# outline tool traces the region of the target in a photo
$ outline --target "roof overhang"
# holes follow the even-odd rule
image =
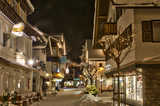
[[[33,13],[34,11],[34,7],[31,2],[30,0],[22,0],[21,2],[22,2],[21,4],[22,8],[23,8],[27,11],[27,15],[29,15]]]
[[[144,7],[160,7],[160,1],[156,0],[112,0],[113,5],[116,7],[120,7],[127,8],[125,7],[129,8]]]

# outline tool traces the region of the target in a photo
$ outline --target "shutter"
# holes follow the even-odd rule
[[[160,21],[152,21],[153,35],[153,41],[158,41],[159,43],[160,39]]]
[[[153,40],[153,34],[152,25],[152,21],[143,21],[142,24],[142,40],[145,42],[152,42]]]

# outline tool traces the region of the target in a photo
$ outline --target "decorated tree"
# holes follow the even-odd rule
[[[120,77],[119,79],[120,73],[120,64],[124,61],[126,56],[129,54],[132,49],[131,49],[133,42],[133,37],[131,25],[122,33],[121,35],[119,31],[117,34],[118,35],[105,36],[103,42],[100,42],[101,45],[103,49],[104,53],[107,59],[109,56],[116,64],[117,68],[116,69],[118,73],[118,84],[117,82],[118,90],[118,106],[120,106],[120,82],[119,84]]]
[[[86,64],[83,68],[83,76],[88,80],[89,80],[91,85],[93,85],[93,82],[96,77],[97,69],[96,70],[95,66],[88,64]]]

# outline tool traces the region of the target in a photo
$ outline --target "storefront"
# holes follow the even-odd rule
[[[0,58],[0,86],[0,95],[1,95],[5,92],[10,93],[14,91],[19,92],[19,93],[24,92],[24,93],[32,91],[32,79],[33,69],[30,68],[17,63],[14,63],[4,58]]]
[[[104,78],[102,81],[102,91],[112,91],[113,89],[112,83],[112,81],[113,83],[112,78]]]
[[[142,75],[136,75],[138,76],[132,75],[134,76],[127,76],[126,79],[126,98],[128,99],[137,101],[142,102],[143,101],[143,97],[142,94],[143,96],[142,82]]]
[[[115,70],[116,71],[111,71],[107,73],[106,74],[107,77],[112,79],[113,85],[113,106],[118,106],[118,101],[120,101],[120,106],[143,106],[143,99],[144,101],[143,92],[143,77],[142,72],[138,71],[139,69],[139,68],[133,65],[134,66],[128,67],[130,68],[126,68],[120,69],[122,70],[118,72]]]

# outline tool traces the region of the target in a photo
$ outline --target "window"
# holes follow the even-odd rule
[[[118,20],[122,15],[122,8],[117,8],[116,11],[116,19]]]
[[[155,42],[160,41],[160,21],[143,21],[142,24],[142,40],[145,42]]]
[[[142,24],[142,38],[144,42],[151,42],[153,40],[152,31],[152,22],[150,21],[143,21]]]
[[[10,48],[14,48],[14,38],[12,36],[10,39]]]
[[[160,21],[152,21],[153,31],[153,40],[156,41],[160,41]]]
[[[3,33],[3,45],[4,47],[7,46],[8,40],[10,38],[8,25],[6,23],[5,28],[5,33]]]

